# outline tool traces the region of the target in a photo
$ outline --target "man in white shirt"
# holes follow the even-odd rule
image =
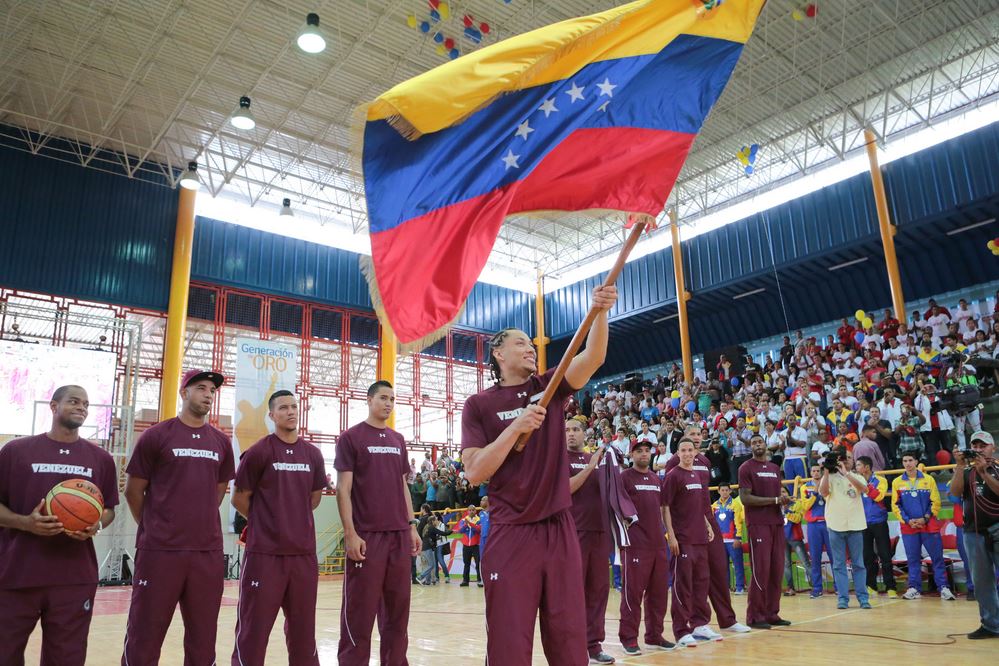
[[[796,417],[789,417],[787,421],[786,437],[783,468],[785,479],[793,479],[797,477],[806,477],[807,466],[806,461],[808,442],[808,433],[800,424]]]
[[[879,406],[881,418],[888,421],[891,425],[892,429],[896,428],[901,417],[901,400],[895,396],[895,391],[893,386],[884,387],[884,398],[876,404]]]
[[[973,322],[977,324],[979,317],[978,313],[971,309],[966,299],[962,298],[959,301],[958,307],[952,312],[952,320],[959,324],[959,331],[962,333],[967,333],[969,326]]]
[[[650,431],[648,422],[642,420],[641,425],[641,431],[637,437],[638,441],[648,441],[653,448],[655,448],[658,440],[656,434]]]
[[[630,441],[624,428],[618,428],[615,439],[610,442],[610,446],[614,448],[618,452],[622,459],[626,459],[630,458]]]

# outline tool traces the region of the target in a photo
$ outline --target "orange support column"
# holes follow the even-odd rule
[[[546,349],[550,339],[545,336],[545,328],[544,293],[543,284],[543,274],[539,269],[538,274],[537,285],[536,308],[537,335],[534,341],[537,352],[537,361],[538,373],[543,375],[547,370],[547,360]]]
[[[876,138],[871,129],[866,129],[865,134],[866,147],[870,165],[870,170],[878,217],[881,237],[892,298],[895,317],[900,322],[906,322],[905,305],[900,275],[894,243],[894,236],[897,230],[891,222],[885,191],[883,179],[878,160]]]
[[[669,210],[670,227],[672,240],[673,262],[677,299],[678,324],[679,328],[684,379],[685,382],[691,382],[694,376],[693,369],[691,345],[686,304],[691,296],[685,287],[685,280],[677,218],[675,208]]]
[[[179,203],[175,236],[167,322],[166,326],[162,367],[159,406],[159,421],[176,416],[179,393],[179,384],[184,354],[184,340],[189,293],[195,219],[194,213],[197,190],[179,186]]]

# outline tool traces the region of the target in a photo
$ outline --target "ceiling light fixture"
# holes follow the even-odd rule
[[[188,167],[179,180],[179,185],[185,189],[196,190],[200,188],[200,183],[197,172],[198,164],[193,161],[188,163]]]
[[[753,290],[747,291],[743,293],[733,296],[733,300],[736,300],[764,292],[767,290],[761,287]]]
[[[282,203],[282,207],[280,211],[279,216],[284,216],[293,217],[294,213],[291,207],[291,202],[289,198],[284,198]]]
[[[828,267],[827,270],[831,272],[839,270],[854,265],[868,261],[869,257],[861,257],[856,259],[844,262]]]
[[[308,53],[313,54],[322,52],[326,47],[326,42],[319,29],[319,15],[315,13],[309,13],[307,16],[307,21],[306,25],[299,34],[297,38],[297,43],[300,49]]]
[[[678,313],[673,313],[673,314],[658,318],[652,321],[653,324],[661,323],[667,321],[678,318]]]
[[[994,218],[990,218],[979,222],[966,225],[947,231],[945,235],[951,236],[966,232],[972,229],[991,224],[997,220]]]
[[[246,96],[241,96],[239,102],[239,109],[234,113],[230,119],[230,123],[239,130],[250,130],[254,128],[256,124],[250,109],[251,102],[250,98]]]

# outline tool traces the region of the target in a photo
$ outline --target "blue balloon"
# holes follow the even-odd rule
[[[434,43],[443,43],[445,38],[444,37],[442,33],[439,32],[434,34],[433,39]]]
[[[740,381],[738,377],[733,377],[731,380],[731,384],[733,387],[737,387],[740,385]]]
[[[679,406],[680,402],[680,398],[672,398],[670,402],[670,404],[673,409],[677,409]]]
[[[460,51],[456,48],[454,48],[450,50],[449,55],[451,60],[457,59],[460,55]]]
[[[785,391],[786,395],[789,397],[792,395],[793,391],[793,387],[787,387]]]
[[[754,162],[759,148],[758,144],[753,143],[755,144],[751,144],[748,157],[750,162],[752,163]]]
[[[687,412],[691,414],[695,411],[696,411],[696,403],[693,401],[689,401],[686,405],[685,407]]]
[[[858,345],[863,343],[865,338],[865,334],[861,331],[857,331],[854,336],[855,341],[856,341]]]
[[[422,21],[419,27],[422,33],[429,33],[430,29],[430,24],[426,21]]]
[[[441,17],[439,11],[433,8],[430,12],[430,16],[431,18],[435,23],[440,21]]]
[[[744,169],[746,175],[748,176],[753,174],[754,173],[754,169],[752,165],[746,165]]]

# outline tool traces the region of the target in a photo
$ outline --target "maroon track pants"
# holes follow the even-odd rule
[[[338,660],[339,666],[367,666],[369,662],[372,628],[377,617],[380,637],[380,663],[384,666],[407,666],[408,631],[411,591],[411,539],[409,528],[403,531],[358,533],[366,543],[365,561],[345,560]]]
[[[672,599],[671,616],[673,633],[677,640],[699,627],[707,624],[710,614],[708,606],[709,573],[708,560],[708,544],[680,544],[680,554],[672,558]]]
[[[751,578],[747,582],[749,587],[747,617],[747,624],[762,622],[771,623],[779,618],[782,581],[784,569],[785,547],[784,529],[782,525],[748,525],[751,567]]]
[[[708,596],[720,628],[727,628],[737,623],[737,618],[731,603],[731,593],[729,587],[729,564],[724,543],[719,526],[712,516],[711,520],[715,537],[707,546],[708,567],[710,571],[709,578]]]
[[[184,666],[206,666],[214,664],[219,610],[224,586],[225,564],[221,551],[170,551],[140,550],[136,553],[130,606],[121,666],[156,666],[159,662],[161,648],[175,611],[179,603],[185,629],[184,642]]]
[[[41,666],[84,666],[86,661],[88,636],[97,584],[82,584],[0,590],[0,663],[4,666],[23,666],[26,644],[40,618],[42,627]]]
[[[577,533],[580,549],[582,565],[582,577],[586,611],[586,636],[588,653],[593,654],[601,651],[605,635],[605,617],[610,585],[608,555],[611,550],[611,541],[608,532],[587,531]]]
[[[630,547],[621,550],[622,589],[620,609],[619,638],[624,646],[637,646],[639,627],[644,599],[645,643],[657,643],[663,638],[664,620],[668,602],[669,568],[667,550],[643,550]]]
[[[540,611],[541,640],[547,663],[553,666],[581,666],[588,663],[586,648],[586,619],[579,545],[572,515],[566,510],[539,522],[517,525],[492,523],[488,539],[489,548],[483,562],[486,607],[487,653],[486,663],[490,666],[529,666],[532,662],[535,620]]]
[[[284,626],[289,666],[319,666],[315,635],[315,621],[318,579],[318,567],[316,555],[274,555],[259,553],[246,553],[240,579],[240,592],[237,619],[235,645],[231,661],[232,666],[264,666],[269,637],[279,609],[283,610],[285,618]]]

